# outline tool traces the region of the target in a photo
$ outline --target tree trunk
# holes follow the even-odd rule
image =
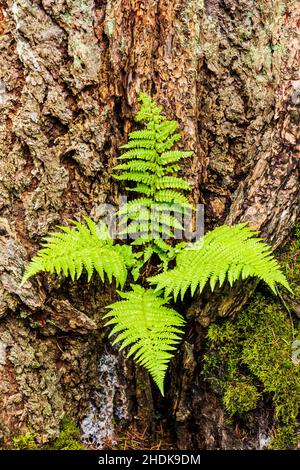
[[[126,427],[147,431],[151,443],[158,436],[153,402],[158,400],[147,375],[110,347],[101,327],[101,312],[114,296],[112,290],[96,281],[72,283],[40,276],[20,290],[19,284],[25,264],[35,253],[43,236],[56,225],[86,214],[97,219],[100,203],[116,203],[119,191],[110,174],[120,146],[132,128],[138,91],[146,91],[163,105],[168,116],[179,121],[185,148],[194,152],[192,165],[186,165],[183,172],[193,186],[193,202],[205,202],[206,230],[224,222],[248,221],[262,232],[262,236],[275,247],[283,242],[299,216],[299,83],[297,54],[299,50],[299,5],[292,0],[173,0],[0,0],[0,153],[0,437],[5,445],[26,429],[32,429],[42,444],[57,435],[62,417],[69,413],[81,427],[84,440],[99,446],[112,446]],[[224,421],[224,415],[215,397],[207,392],[197,377],[199,354],[205,327],[218,316],[233,314],[247,299],[254,287],[249,283],[209,300],[205,295],[187,310],[192,339],[184,343],[173,370],[168,402],[161,402],[162,409],[169,409],[177,434],[172,436],[173,444],[183,448],[243,448],[244,444]],[[258,447],[258,437],[254,436],[252,446]]]

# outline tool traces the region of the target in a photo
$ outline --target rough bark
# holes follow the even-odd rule
[[[36,432],[41,443],[56,435],[64,412],[73,415],[83,428],[86,439],[113,439],[113,422],[129,425],[136,422],[154,433],[152,395],[148,377],[110,349],[100,329],[102,308],[112,297],[111,290],[95,281],[88,286],[82,281],[79,286],[41,276],[22,289],[18,287],[24,265],[36,251],[41,237],[57,224],[85,214],[96,217],[100,203],[117,201],[118,190],[110,177],[118,147],[131,129],[137,94],[140,90],[149,92],[163,104],[168,115],[180,121],[184,147],[194,151],[193,163],[182,170],[192,184],[194,202],[205,202],[206,227],[246,220],[262,231],[262,235],[275,247],[282,243],[299,215],[299,103],[298,36],[299,6],[292,0],[206,0],[1,0],[0,5],[0,232],[0,429],[4,443],[29,426]],[[188,312],[192,339],[183,346],[178,367],[183,368],[172,388],[173,415],[178,428],[177,443],[180,447],[241,448],[245,445],[225,423],[222,410],[197,380],[197,364],[204,327],[217,316],[233,313],[246,299],[252,287],[234,290],[212,302],[200,301]],[[251,444],[257,447],[258,433]],[[105,414],[105,427],[99,424]]]

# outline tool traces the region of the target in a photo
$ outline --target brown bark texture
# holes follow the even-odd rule
[[[183,174],[193,186],[192,198],[195,203],[205,203],[206,230],[222,223],[248,222],[261,231],[263,237],[276,248],[285,240],[299,216],[299,86],[299,3],[292,0],[62,0],[0,0],[0,403],[0,438],[4,446],[27,429],[33,429],[40,444],[57,436],[62,417],[66,414],[73,416],[82,429],[84,439],[100,447],[116,439],[116,435],[129,426],[147,429],[150,440],[156,436],[153,392],[148,376],[111,348],[101,327],[103,307],[113,299],[109,286],[102,286],[95,277],[89,285],[83,280],[76,284],[40,275],[20,290],[19,284],[25,264],[37,251],[41,238],[57,225],[85,214],[97,219],[100,203],[116,203],[120,191],[110,176],[119,148],[132,128],[138,92],[146,91],[163,105],[168,116],[178,120],[183,138],[181,146],[194,152],[193,160],[183,168]],[[190,334],[173,365],[167,407],[175,428],[174,445],[183,448],[259,448],[258,433],[245,442],[226,424],[223,412],[215,397],[205,391],[198,376],[198,359],[205,327],[218,316],[233,314],[247,299],[254,286],[250,283],[211,299],[206,295],[187,310]],[[268,421],[262,411],[260,421]]]

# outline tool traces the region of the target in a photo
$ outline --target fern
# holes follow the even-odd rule
[[[116,335],[113,344],[121,342],[120,350],[129,347],[127,357],[133,356],[136,362],[146,368],[150,373],[162,394],[164,394],[164,379],[169,362],[183,333],[182,328],[185,322],[182,316],[174,310],[165,306],[167,299],[160,297],[158,292],[151,289],[147,290],[138,285],[132,285],[132,291],[126,292],[118,292],[122,300],[109,305],[110,312],[103,317],[109,319],[105,324],[114,326],[109,336]]]
[[[209,280],[212,292],[218,282],[221,287],[227,277],[231,286],[239,278],[245,279],[254,276],[262,280],[276,293],[276,284],[281,284],[290,290],[287,280],[281,271],[277,262],[272,255],[270,247],[254,236],[256,232],[244,224],[239,224],[232,227],[224,226],[219,227],[208,233],[204,238],[203,242],[198,242],[195,247],[182,251],[177,257],[177,263],[175,268],[147,279],[152,284],[156,284],[158,290],[164,289],[166,295],[173,294],[175,301],[180,292],[182,300],[187,290],[190,289],[193,296],[198,286],[201,293]]]
[[[162,108],[152,101],[148,95],[141,93],[138,100],[142,103],[140,109],[135,118],[138,121],[146,121],[145,130],[135,131],[129,133],[129,141],[120,148],[130,149],[118,158],[122,160],[129,160],[127,163],[118,165],[114,168],[122,173],[114,175],[115,179],[132,183],[141,182],[148,187],[148,192],[154,203],[156,194],[161,188],[178,190],[179,194],[183,190],[190,190],[190,186],[184,179],[173,176],[168,176],[170,164],[191,156],[192,152],[180,151],[166,152],[166,149],[180,139],[180,134],[174,133],[178,126],[177,122],[166,120],[165,116],[161,115]],[[173,199],[169,193],[164,193],[165,199],[159,202],[173,203]],[[131,190],[141,193],[139,186],[134,186]]]
[[[148,95],[141,93],[138,98],[142,105],[136,116],[136,121],[144,121],[146,127],[142,130],[134,131],[129,134],[129,142],[120,148],[128,150],[117,158],[126,162],[115,166],[114,178],[120,181],[124,181],[132,185],[128,190],[148,197],[146,198],[139,197],[131,201],[120,211],[120,215],[126,213],[126,218],[122,217],[122,223],[133,220],[121,234],[135,235],[139,234],[143,243],[153,245],[153,242],[146,237],[147,233],[154,233],[154,238],[174,238],[174,230],[182,230],[182,226],[178,218],[191,207],[184,193],[190,190],[190,185],[183,179],[176,175],[180,167],[177,163],[182,159],[191,157],[192,152],[184,151],[169,151],[175,142],[180,141],[180,134],[175,132],[178,126],[177,122],[168,120],[161,113],[162,107],[157,105]],[[152,248],[152,252],[156,252],[164,263],[167,250]],[[164,213],[172,211],[174,215],[169,217]],[[156,217],[152,217],[155,211]],[[140,219],[140,224],[136,222]]]
[[[91,278],[94,270],[98,273],[103,282],[105,273],[110,281],[115,278],[117,285],[124,286],[127,276],[127,267],[133,265],[132,248],[128,247],[113,245],[113,241],[109,236],[107,228],[102,224],[100,228],[90,219],[85,216],[85,224],[74,221],[70,221],[76,228],[60,227],[61,232],[51,233],[44,239],[43,247],[33,259],[28,266],[23,276],[21,287],[31,277],[42,271],[70,276],[72,280],[80,278],[84,268],[88,276],[88,282]]]
[[[72,227],[60,227],[60,231],[49,235],[44,240],[42,248],[27,267],[22,280],[22,285],[32,276],[42,271],[70,276],[73,280],[78,279],[85,269],[89,282],[95,270],[103,281],[107,277],[110,282],[115,279],[117,286],[124,287],[129,270],[135,282],[139,278],[142,267],[151,259],[152,255],[157,255],[160,261],[158,268],[164,271],[147,279],[155,288],[146,289],[134,284],[130,292],[119,292],[121,300],[110,305],[110,311],[105,315],[107,326],[114,325],[110,335],[115,337],[114,343],[121,342],[121,349],[129,347],[128,355],[149,371],[162,394],[165,374],[170,360],[182,336],[184,320],[180,314],[166,305],[171,293],[176,301],[179,293],[182,299],[189,288],[193,295],[198,288],[200,293],[209,281],[212,290],[227,279],[231,285],[238,279],[254,276],[265,281],[276,294],[278,283],[290,290],[287,280],[281,271],[268,246],[255,236],[255,232],[243,224],[231,227],[223,226],[212,231],[195,244],[187,245],[184,241],[174,246],[176,230],[182,230],[181,217],[192,209],[186,195],[190,188],[189,184],[178,175],[181,160],[191,157],[192,152],[171,149],[180,139],[177,122],[166,119],[161,113],[163,108],[142,92],[139,97],[141,104],[135,120],[145,124],[144,129],[129,133],[129,142],[121,147],[126,150],[119,158],[120,162],[114,169],[114,179],[125,182],[129,191],[138,195],[119,209],[120,222],[127,227],[118,233],[132,234],[132,245],[117,244],[110,238],[107,227],[103,224],[97,226],[90,218],[85,218],[84,223],[71,221]],[[175,268],[169,269],[170,261],[177,259]]]
[[[162,191],[157,191],[154,197],[155,202],[160,203],[166,203],[168,204],[181,206],[183,209],[183,213],[185,208],[191,208],[190,204],[185,196],[179,193],[174,190],[160,190]]]

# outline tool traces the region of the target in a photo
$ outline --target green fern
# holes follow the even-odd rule
[[[136,362],[146,368],[150,373],[162,394],[164,394],[164,379],[169,362],[183,333],[182,328],[185,322],[182,316],[173,309],[165,306],[168,300],[165,298],[160,297],[159,293],[151,289],[147,290],[138,285],[132,285],[132,291],[128,292],[118,292],[122,300],[109,305],[110,312],[105,315],[104,318],[111,318],[106,322],[106,326],[110,325],[114,326],[109,336],[116,335],[113,344],[121,342],[120,350],[129,347],[127,357],[133,356]]]
[[[182,230],[181,217],[192,209],[186,195],[190,188],[189,184],[177,175],[180,161],[191,156],[191,152],[172,150],[174,143],[180,141],[180,134],[176,132],[178,125],[161,114],[162,108],[142,92],[139,98],[141,105],[135,120],[145,122],[145,129],[130,132],[128,143],[121,147],[127,150],[118,158],[122,162],[115,167],[115,178],[128,184],[128,191],[137,193],[137,197],[124,205],[118,212],[122,224],[126,224],[125,233],[133,235],[131,245],[115,244],[109,235],[107,227],[102,223],[99,227],[87,217],[84,223],[72,221],[73,227],[60,227],[61,231],[46,237],[41,249],[28,266],[22,280],[22,285],[32,276],[42,271],[70,276],[73,280],[78,279],[85,269],[89,282],[95,270],[104,282],[105,274],[110,282],[115,279],[117,285],[123,287],[129,270],[135,281],[139,278],[141,268],[154,255],[158,255],[163,272],[147,280],[157,288],[147,290],[137,285],[132,286],[132,292],[118,292],[123,299],[109,306],[110,312],[104,317],[109,318],[105,325],[114,325],[110,335],[116,335],[114,343],[121,342],[121,349],[129,347],[128,354],[148,370],[162,393],[165,374],[170,360],[182,335],[184,320],[180,314],[167,306],[169,293],[176,300],[179,294],[183,297],[188,289],[194,294],[197,289],[201,291],[209,281],[212,290],[227,279],[231,285],[238,279],[254,276],[265,281],[276,294],[278,283],[290,290],[286,279],[272,255],[270,247],[254,236],[255,232],[243,224],[231,227],[222,226],[209,233],[201,240],[191,246],[183,242],[174,246],[173,240],[177,230]],[[170,261],[176,259],[175,269],[169,269]]]
[[[115,169],[122,173],[114,175],[115,179],[133,183],[142,182],[148,189],[148,193],[152,200],[153,204],[156,200],[156,194],[161,188],[178,190],[180,194],[181,190],[190,190],[190,186],[184,179],[173,176],[168,176],[170,170],[170,165],[183,159],[191,156],[193,152],[181,151],[167,151],[175,142],[180,140],[181,137],[179,133],[174,133],[178,126],[177,122],[168,120],[161,113],[162,107],[157,105],[147,94],[141,93],[138,99],[142,104],[138,112],[135,117],[136,121],[145,121],[145,130],[134,131],[129,134],[129,142],[125,144],[120,148],[130,149],[117,159],[128,160],[127,163],[116,165]],[[173,193],[164,192],[164,202],[161,197],[157,202],[162,202],[173,204],[173,199],[172,194],[178,194],[175,190]],[[138,184],[130,189],[140,193],[140,188]],[[189,202],[185,199],[183,203],[189,205]],[[173,174],[174,164],[171,170]],[[174,167],[178,171],[179,167]]]
[[[88,276],[88,282],[91,278],[94,270],[98,273],[103,282],[105,273],[110,281],[115,278],[117,285],[124,286],[127,276],[127,267],[133,264],[132,248],[127,246],[114,245],[104,224],[99,227],[89,218],[85,217],[85,224],[74,221],[69,222],[75,226],[74,228],[64,227],[59,227],[62,232],[50,233],[44,240],[43,247],[33,259],[28,266],[23,276],[21,287],[31,277],[42,271],[70,276],[72,280],[80,278],[84,268]]]
[[[227,277],[230,285],[240,278],[257,277],[267,283],[271,290],[276,293],[276,284],[281,284],[290,291],[289,285],[277,262],[272,255],[270,247],[254,236],[255,232],[244,224],[239,224],[231,227],[225,225],[215,229],[207,234],[203,241],[199,241],[193,246],[182,251],[177,257],[177,263],[175,268],[149,278],[150,284],[155,284],[159,290],[164,289],[166,295],[173,294],[175,301],[180,293],[182,299],[189,288],[193,296],[197,288],[202,291],[209,280],[212,292],[218,282],[221,287]]]
[[[136,115],[135,120],[145,122],[145,129],[131,132],[129,136],[129,142],[120,147],[127,150],[118,159],[127,161],[113,168],[118,173],[113,175],[115,179],[131,184],[127,189],[139,194],[138,198],[132,200],[123,207],[119,214],[123,216],[121,220],[122,224],[132,220],[121,233],[131,235],[139,234],[143,244],[153,245],[153,238],[169,239],[174,238],[174,230],[183,230],[179,219],[191,206],[183,192],[190,190],[190,185],[183,179],[176,175],[180,167],[177,163],[182,159],[191,157],[192,152],[184,151],[170,151],[175,142],[180,141],[180,134],[175,132],[178,126],[177,122],[168,120],[161,113],[162,107],[157,105],[147,94],[141,93],[138,98],[141,103],[140,109]],[[167,250],[152,247],[152,252],[156,251],[161,260],[165,261]],[[152,233],[152,239],[146,236]],[[146,194],[147,198],[139,197]]]

